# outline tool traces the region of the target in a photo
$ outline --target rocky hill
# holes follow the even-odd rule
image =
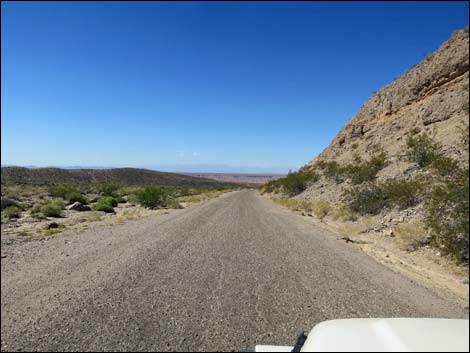
[[[428,134],[437,142],[441,144],[446,154],[465,162],[469,156],[458,146],[463,124],[468,124],[469,88],[469,29],[467,27],[458,31],[436,51],[394,81],[377,92],[366,102],[360,110],[339,132],[328,147],[317,157],[308,163],[304,168],[312,170],[319,161],[337,161],[341,166],[354,161],[355,155],[365,158],[380,149],[387,152],[390,164],[378,174],[379,178],[387,178],[403,176],[413,166],[399,158],[406,147],[406,138],[411,130]],[[297,197],[304,200],[323,199],[332,202],[338,201],[341,193],[337,185],[326,180],[321,183],[316,183]]]
[[[299,170],[284,178],[272,181],[263,186],[262,193],[276,194],[274,200],[305,215],[315,216],[349,237],[365,237],[365,243],[377,243],[380,236],[397,237],[404,248],[409,249],[425,248],[431,246],[440,254],[449,254],[459,262],[469,264],[469,173],[468,169],[469,111],[469,26],[456,32],[439,49],[391,83],[375,93],[340,131],[331,143],[321,154]]]
[[[143,169],[131,168],[99,169],[71,169],[49,168],[1,167],[1,184],[8,184],[50,185],[59,184],[75,184],[79,185],[109,183],[121,185],[150,185],[200,187],[211,187],[228,186],[229,184],[211,179],[173,173],[167,173]]]

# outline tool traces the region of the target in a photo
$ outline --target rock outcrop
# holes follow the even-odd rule
[[[444,147],[449,153],[458,154],[453,148],[458,138],[459,126],[461,122],[468,120],[469,83],[469,29],[467,27],[454,33],[451,38],[438,49],[393,82],[374,94],[364,105],[361,109],[341,130],[329,146],[316,158],[309,163],[310,166],[319,160],[336,160],[340,163],[347,163],[352,161],[355,154],[363,156],[368,154],[378,147],[385,149],[391,156],[395,156],[403,149],[405,142],[404,135],[413,128],[428,132],[433,135],[436,140],[442,143]]]
[[[330,144],[321,154],[306,165],[304,169],[313,169],[318,161],[337,161],[341,166],[354,161],[355,155],[366,159],[379,148],[385,150],[391,163],[378,174],[379,179],[406,177],[409,173],[413,173],[413,166],[401,158],[406,148],[407,135],[413,128],[417,131],[426,132],[436,141],[442,144],[444,153],[463,162],[468,163],[468,151],[464,151],[459,146],[462,136],[462,126],[468,123],[469,101],[469,28],[467,27],[454,33],[451,38],[438,49],[394,81],[377,92],[365,103],[361,109],[340,131]],[[296,198],[303,200],[324,200],[334,203],[341,201],[342,192],[347,183],[340,185],[323,177],[321,181],[311,186]]]

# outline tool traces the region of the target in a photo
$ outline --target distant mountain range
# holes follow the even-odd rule
[[[81,169],[103,169],[130,168],[145,169],[164,172],[170,172],[186,174],[204,173],[209,174],[247,174],[270,175],[285,175],[289,169],[295,170],[299,167],[292,166],[291,168],[281,167],[244,167],[230,166],[222,164],[170,164],[154,165],[128,166],[119,165],[105,166],[66,166],[60,165],[42,166],[28,165],[6,164],[2,164],[1,167],[23,167],[32,169],[41,168]]]
[[[145,169],[131,168],[95,169],[89,168],[85,169],[63,168],[33,168],[2,166],[1,171],[1,180],[2,184],[19,184],[42,185],[75,184],[82,184],[80,185],[109,183],[123,185],[151,185],[174,186],[199,187],[219,187],[233,185],[235,184],[212,179],[181,174],[155,171]]]

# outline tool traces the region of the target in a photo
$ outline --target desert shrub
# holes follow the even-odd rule
[[[469,124],[464,122],[459,127],[461,134],[461,138],[463,147],[468,151],[470,134],[470,128]],[[468,112],[468,103],[469,105],[468,101],[466,104],[467,108],[467,114]]]
[[[66,228],[66,226],[62,224],[58,224],[57,228],[46,229],[43,234],[46,236],[50,236],[61,232],[65,230]]]
[[[423,180],[419,179],[408,180],[398,179],[390,179],[378,185],[379,188],[382,189],[384,195],[387,199],[387,204],[392,207],[395,206],[399,207],[401,209],[405,209],[417,205],[421,200],[423,192],[426,186],[426,184]]]
[[[41,213],[41,206],[44,204],[36,204],[31,208],[30,213],[31,211],[31,216],[37,219],[45,219],[46,217],[45,215]]]
[[[434,158],[430,166],[433,169],[441,176],[447,176],[451,174],[456,171],[459,167],[458,163],[455,159],[447,157],[441,154],[437,154]]]
[[[283,189],[289,194],[291,195],[295,195],[300,193],[306,189],[307,183],[306,185],[307,180],[306,175],[302,173],[292,172],[294,173],[289,173],[284,179],[282,182]]]
[[[178,197],[183,197],[192,195],[192,193],[191,189],[187,187],[183,187],[178,190]]]
[[[271,193],[278,190],[281,186],[280,178],[276,180],[272,180],[262,186],[261,191],[263,193]]]
[[[41,213],[46,217],[61,217],[61,213],[65,206],[63,202],[59,200],[55,200],[46,203],[40,206],[40,213]]]
[[[365,182],[374,181],[378,172],[384,168],[388,163],[387,159],[387,155],[385,151],[380,151],[372,156],[369,161],[363,161],[359,158],[356,158],[355,162],[347,165],[344,169],[346,176],[350,179],[352,183],[357,185]]]
[[[21,214],[22,209],[17,206],[13,205],[10,206],[5,208],[1,210],[2,216],[2,218],[5,218],[9,220],[15,218],[19,218]]]
[[[358,213],[362,215],[371,214],[377,214],[386,207],[387,207],[388,203],[387,196],[382,188],[372,183],[367,183],[367,184],[350,188],[345,190],[343,195],[347,204],[351,210]]]
[[[95,211],[102,211],[108,213],[113,213],[114,211],[114,207],[116,207],[118,203],[116,199],[110,196],[103,196],[98,199],[98,200],[95,205],[91,208]]]
[[[441,144],[434,142],[426,133],[418,136],[408,138],[406,157],[411,161],[417,163],[420,167],[427,168],[435,172],[432,177],[432,183],[425,198],[425,224],[431,235],[431,244],[440,249],[443,253],[453,256],[458,262],[469,263],[469,172],[468,167],[462,169],[457,161],[444,155]],[[468,125],[462,127],[462,139],[461,144],[464,151],[468,152]]]
[[[431,241],[433,245],[440,248],[443,252],[452,256],[458,261],[468,264],[469,260],[469,168],[456,170],[450,179],[448,178],[434,187],[425,203],[425,223],[431,232]]]
[[[135,193],[136,197],[138,203],[147,208],[154,209],[160,207],[165,203],[167,195],[166,195],[165,191],[162,187],[154,186],[149,186],[140,190]]]
[[[303,201],[299,201],[295,199],[288,198],[284,198],[272,197],[271,200],[276,203],[295,211],[304,211],[309,213],[312,212],[317,217],[322,220],[329,214],[332,209],[331,205],[326,201],[321,200],[312,202]]]
[[[77,202],[77,201],[82,203],[85,204],[88,202],[86,197],[76,188],[71,186],[66,185],[62,185],[60,186],[56,186],[49,189],[49,194],[54,197],[61,198],[68,201],[70,203]]]
[[[12,207],[16,207],[22,209],[23,207],[15,200],[8,198],[3,198],[2,196],[1,201],[1,209],[2,211],[7,208]]]
[[[408,161],[416,163],[419,167],[423,168],[431,165],[435,160],[441,156],[440,150],[441,148],[439,144],[435,142],[426,134],[422,134],[420,135],[410,135],[406,142],[407,146],[407,150],[405,154],[405,157]]]
[[[138,191],[134,191],[134,192],[128,195],[127,200],[130,204],[135,205],[139,204],[138,199],[136,193]]]
[[[329,214],[332,209],[331,205],[328,202],[324,201],[317,201],[312,203],[312,209],[316,217],[317,217],[321,220],[322,220]]]
[[[306,189],[309,182],[313,183],[319,180],[318,174],[311,172],[302,172],[290,172],[285,178],[279,179],[279,182],[282,186],[285,192],[292,196],[300,193]]]
[[[321,167],[323,170],[323,175],[327,178],[332,179],[338,184],[342,183],[344,180],[345,172],[345,168],[340,166],[336,161],[325,162],[323,161],[322,160]]]
[[[363,215],[368,214],[376,214],[385,208],[397,207],[401,209],[405,209],[416,205],[421,201],[423,193],[427,185],[426,182],[420,179],[408,180],[390,179],[381,183],[368,183],[365,185],[358,185],[346,190],[343,195],[346,199],[347,203],[352,210]]]
[[[173,198],[169,198],[166,203],[165,206],[173,209],[182,209],[183,207],[177,200]]]
[[[77,191],[71,191],[65,194],[65,199],[69,201],[69,203],[79,202],[83,204],[87,204],[88,202],[86,196]]]
[[[109,196],[114,197],[118,196],[118,194],[119,186],[112,184],[102,184],[97,187],[102,196]]]
[[[330,211],[331,217],[335,221],[339,219],[343,221],[356,221],[357,219],[357,214],[352,210],[348,207],[343,205],[339,207],[334,209],[332,209],[331,213]]]
[[[273,197],[270,199],[274,202],[292,210],[302,210],[311,211],[306,204],[295,199]]]
[[[434,142],[426,133],[418,136],[409,136],[407,140],[407,150],[405,156],[407,160],[415,163],[422,168],[430,167],[441,176],[446,176],[452,173],[459,167],[458,162],[452,158],[446,157],[442,151],[442,146],[438,143]]]
[[[303,169],[296,172],[289,172],[287,176],[279,179],[273,180],[265,184],[261,189],[261,193],[280,191],[281,188],[286,193],[291,196],[297,195],[306,189],[309,183],[313,183],[317,182],[320,178],[318,174],[313,171],[309,171],[305,169]]]
[[[72,193],[80,193],[80,192],[77,188],[67,185],[62,185],[58,186],[54,186],[49,189],[49,194],[53,197],[61,198],[63,199],[67,199],[67,194]]]
[[[127,202],[125,198],[119,195],[113,198],[117,201],[118,205],[120,203],[125,203]]]
[[[423,246],[429,244],[429,238],[423,222],[414,222],[412,223],[404,223],[400,224],[394,229],[398,242],[399,247],[405,250],[410,251],[414,251]]]
[[[115,197],[109,196],[103,196],[98,199],[97,203],[108,204],[112,207],[116,207],[118,205],[118,201]]]

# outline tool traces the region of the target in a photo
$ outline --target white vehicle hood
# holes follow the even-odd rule
[[[315,326],[310,332],[301,352],[355,351],[377,351],[381,352],[394,351],[469,351],[469,320],[439,319],[398,319],[351,319],[326,321]]]

